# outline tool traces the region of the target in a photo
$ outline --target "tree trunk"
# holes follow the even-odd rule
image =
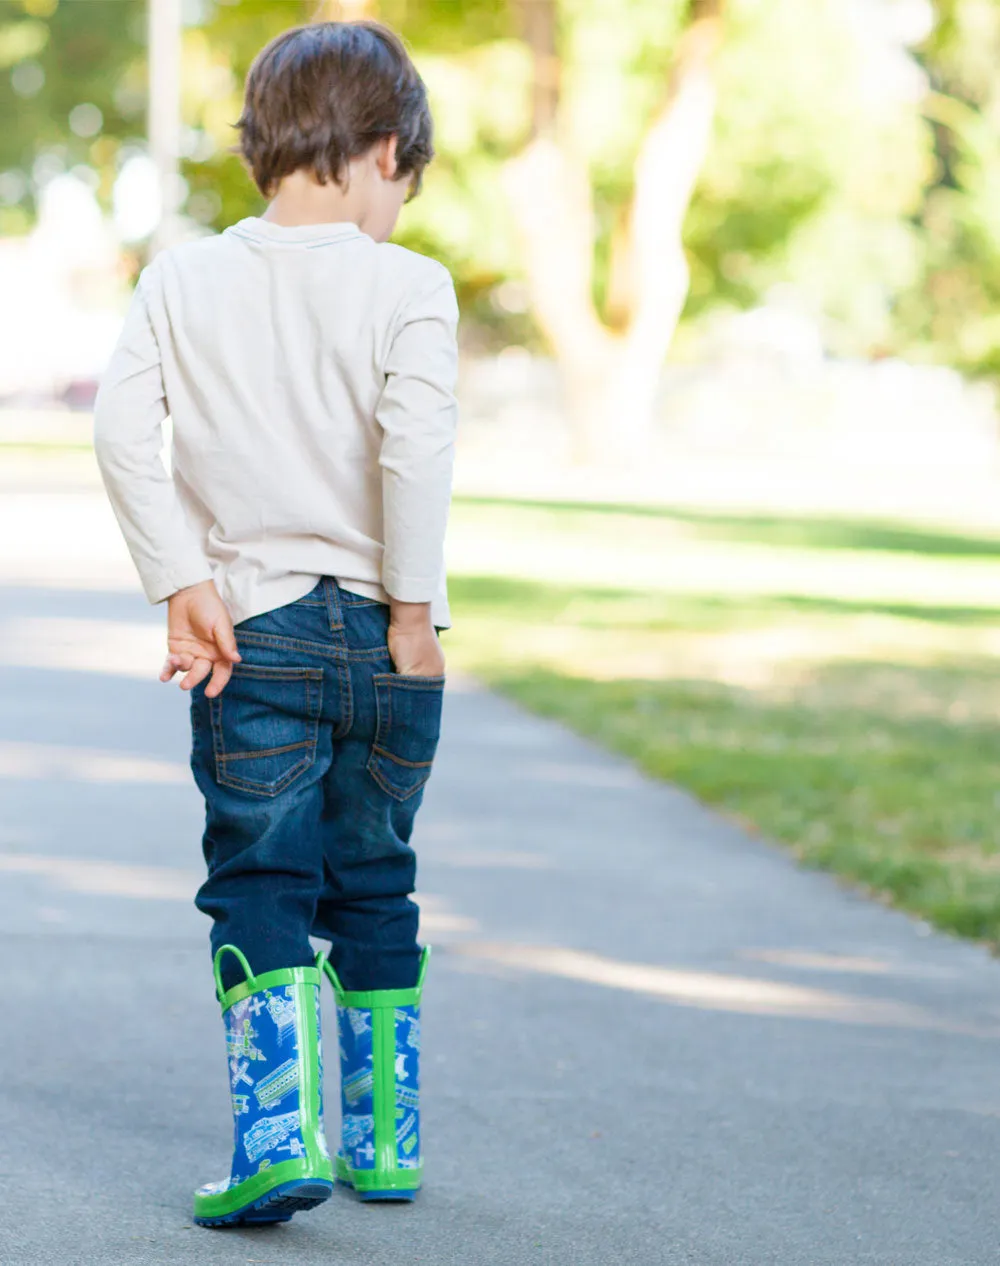
[[[613,339],[600,321],[592,296],[594,231],[591,181],[585,163],[559,138],[559,61],[557,47],[557,13],[555,0],[518,0],[523,36],[531,51],[534,67],[532,138],[524,152],[508,164],[504,174],[506,190],[523,243],[525,269],[533,312],[552,347],[561,368],[575,460],[585,460],[595,448],[602,422],[600,402],[613,357]]]
[[[521,0],[525,36],[535,60],[534,136],[524,152],[506,167],[506,188],[524,245],[526,271],[533,311],[561,366],[576,458],[640,457],[648,441],[655,397],[664,361],[687,297],[689,277],[682,241],[683,222],[709,145],[715,100],[712,68],[721,33],[723,0],[692,0],[689,24],[679,44],[671,73],[666,103],[645,138],[635,165],[635,187],[627,237],[628,319],[624,335],[615,335],[599,318],[592,295],[594,232],[591,183],[585,164],[559,136],[558,79],[552,68],[555,48],[555,6],[553,0]]]
[[[590,181],[585,168],[553,140],[539,136],[505,171],[506,187],[523,242],[525,268],[533,312],[554,351],[562,372],[574,459],[584,461],[598,449],[604,432],[603,405],[605,386],[615,358],[615,340],[599,319],[592,297],[592,271],[594,231]]]
[[[632,303],[631,317],[609,388],[618,416],[619,441],[642,448],[649,434],[661,372],[688,295],[690,276],[683,245],[683,224],[710,146],[715,110],[714,60],[721,38],[721,0],[695,0],[695,19],[682,38],[674,65],[666,105],[649,130],[637,158],[629,238]]]
[[[354,21],[377,16],[377,0],[317,0],[312,20],[316,22],[327,21]]]
[[[533,60],[533,88],[532,115],[533,137],[550,136],[555,129],[559,109],[561,68],[557,45],[557,16],[555,0],[516,0],[523,38],[531,51]]]

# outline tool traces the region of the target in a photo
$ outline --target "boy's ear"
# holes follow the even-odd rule
[[[394,134],[380,139],[376,147],[376,164],[380,174],[388,182],[396,179],[398,169],[397,154],[398,137]]]

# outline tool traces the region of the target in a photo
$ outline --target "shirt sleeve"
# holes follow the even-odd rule
[[[94,418],[95,451],[105,487],[149,601],[159,603],[181,589],[211,578],[211,569],[198,540],[187,521],[173,483],[162,461],[163,423],[168,414],[159,347],[150,317],[148,293],[149,269],[140,280],[121,335],[98,392]]]
[[[456,335],[458,310],[451,278],[442,266],[433,282],[403,309],[385,362],[386,381],[376,413],[382,432],[380,463],[382,470],[384,542],[382,584],[389,595],[401,602],[430,602],[438,595],[444,571],[444,541],[450,505],[457,419],[455,392],[458,359]]]

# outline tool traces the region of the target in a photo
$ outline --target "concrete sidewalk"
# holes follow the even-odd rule
[[[0,1094],[0,1262],[7,1266],[191,1263],[399,1266],[678,1264],[697,1266],[995,1266],[1000,1192],[1000,967],[978,948],[949,940],[794,867],[784,856],[562,731],[461,683],[449,694],[446,738],[418,832],[426,937],[437,946],[425,1006],[426,1189],[415,1207],[362,1207],[343,1191],[318,1210],[266,1231],[206,1232],[189,1223],[191,1188],[225,1172],[230,1131],[223,1037],[210,982],[205,923],[189,903],[199,875],[200,804],[186,773],[186,713],[180,695],[152,681],[161,616],[128,591],[10,587],[0,591],[0,952],[4,968]]]

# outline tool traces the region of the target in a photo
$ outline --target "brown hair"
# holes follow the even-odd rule
[[[414,194],[419,188],[423,170],[433,156],[432,125],[425,87],[400,38],[386,26],[369,20],[349,23],[327,22],[291,29],[271,41],[256,57],[247,76],[244,107],[237,125],[241,133],[241,151],[262,194],[270,196],[281,179],[299,169],[310,168],[321,183],[342,183],[348,162],[366,152],[382,138],[396,135],[398,175],[411,178]]]

